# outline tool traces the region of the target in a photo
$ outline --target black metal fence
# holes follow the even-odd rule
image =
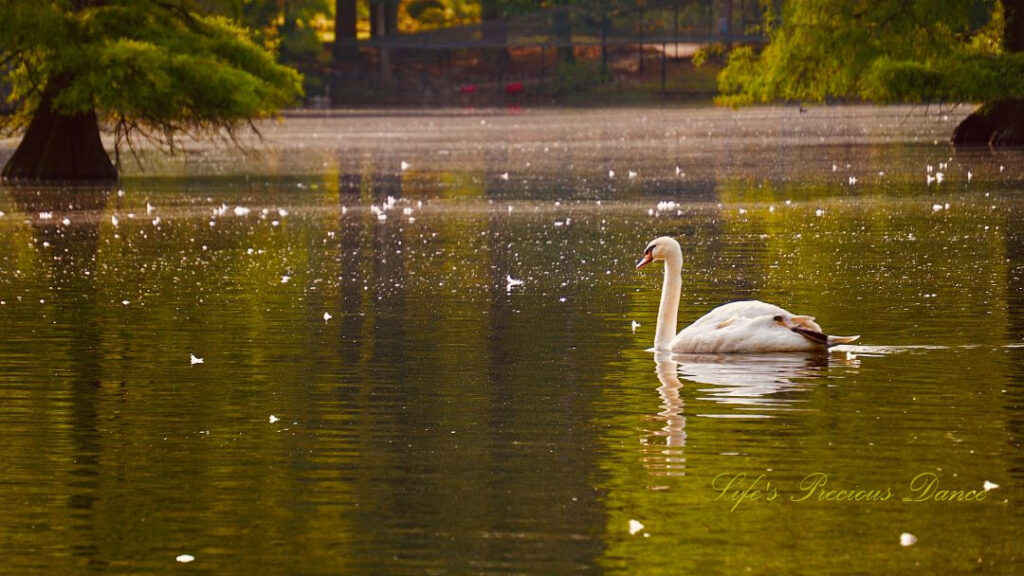
[[[712,74],[698,72],[691,60],[697,49],[711,46],[725,50],[735,43],[762,42],[758,26],[763,19],[759,0],[712,1],[711,0],[649,2],[646,6],[611,12],[601,10],[600,0],[586,8],[566,7],[470,26],[443,29],[415,34],[394,34],[330,47],[334,56],[331,66],[306,68],[303,72],[312,80],[309,91],[314,105],[347,105],[399,103],[449,104],[539,99],[624,81],[652,93],[670,94],[703,93],[713,89]]]

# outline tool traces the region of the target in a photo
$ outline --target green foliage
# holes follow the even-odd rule
[[[333,0],[290,0],[283,2],[276,0],[196,0],[203,13],[224,16],[252,31],[254,40],[266,49],[276,53],[280,63],[303,70],[316,69],[327,64],[329,59],[323,45],[324,35],[333,22],[332,8]],[[320,87],[315,76],[306,76],[306,92],[318,91]]]
[[[572,91],[583,90],[591,86],[599,84],[605,79],[603,76],[599,65],[588,62],[574,61],[576,62],[562,62],[558,64],[557,73],[561,88],[566,91]]]
[[[988,1],[949,3],[932,0],[861,2],[854,0],[789,0],[784,6],[780,24],[766,23],[770,42],[759,55],[750,47],[735,49],[719,78],[720,103],[733,105],[780,100],[821,101],[832,98],[857,98],[878,101],[968,101],[1024,97],[1024,77],[1021,73],[1021,57],[1001,51],[1002,17],[1001,4]]]
[[[401,21],[399,28],[404,32],[412,32],[471,24],[480,21],[483,2],[470,0],[412,0],[403,4],[405,18],[400,14]]]
[[[188,2],[107,2],[76,9],[71,2],[6,1],[7,16],[0,25],[0,61],[7,60],[11,67],[12,102],[19,104],[15,115],[5,120],[7,132],[28,124],[46,86],[59,78],[63,89],[54,100],[56,110],[69,114],[95,109],[103,125],[113,128],[120,143],[140,134],[172,147],[176,134],[232,132],[240,123],[273,114],[278,108],[292,104],[301,94],[301,77],[294,71],[276,63],[272,54],[255,43],[246,31],[222,17],[203,16],[192,10]]]

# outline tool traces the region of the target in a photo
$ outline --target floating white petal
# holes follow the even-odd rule
[[[204,363],[204,359],[196,356],[194,354],[190,354],[190,365],[202,364]]]
[[[323,315],[323,319],[325,322],[329,321],[332,317],[330,313],[325,311]]]
[[[408,162],[402,161],[400,163],[400,169],[403,171],[407,170],[412,167],[411,166]]]
[[[629,531],[630,535],[634,535],[640,531],[644,529],[644,525],[640,522],[636,520],[632,519],[629,522]]]
[[[516,279],[510,276],[512,275],[507,275],[506,279],[507,283],[506,288],[509,293],[511,292],[513,288],[519,286],[523,285],[523,281],[520,279]]]
[[[900,535],[900,543],[902,546],[907,547],[914,545],[918,540],[916,536],[910,533],[905,532]]]
[[[187,554],[182,554],[176,557],[176,561],[180,563],[189,563],[195,560],[194,556]]]
[[[984,481],[983,487],[986,492],[994,489],[999,488],[999,485],[990,481],[986,480],[987,481]]]
[[[268,421],[272,424],[278,422],[280,419],[274,415],[272,413],[269,417]]]
[[[637,328],[641,326],[642,325],[634,320],[631,323],[632,332],[635,333]]]

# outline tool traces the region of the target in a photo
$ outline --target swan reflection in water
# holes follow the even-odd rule
[[[685,474],[685,446],[687,441],[685,403],[681,393],[685,381],[698,385],[696,400],[710,402],[720,407],[735,408],[734,412],[701,413],[700,416],[719,418],[770,418],[773,411],[793,409],[793,405],[804,401],[798,394],[814,385],[816,380],[830,375],[830,370],[838,367],[847,370],[856,369],[860,361],[852,354],[738,354],[716,355],[675,354],[655,351],[656,374],[660,385],[657,390],[662,402],[657,417],[664,425],[644,440],[645,448],[644,464],[653,475],[676,476]]]
[[[767,412],[797,408],[797,404],[805,401],[798,393],[814,385],[816,380],[828,376],[833,368],[855,369],[860,363],[854,355],[822,354],[673,355],[670,360],[676,364],[679,376],[683,379],[704,386],[697,389],[699,399],[734,408],[732,412],[705,415],[715,417],[762,418],[772,417]]]

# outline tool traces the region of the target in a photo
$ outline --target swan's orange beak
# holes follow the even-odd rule
[[[651,252],[647,252],[644,256],[642,260],[636,265],[636,269],[640,269],[650,263],[653,259],[653,255]]]

